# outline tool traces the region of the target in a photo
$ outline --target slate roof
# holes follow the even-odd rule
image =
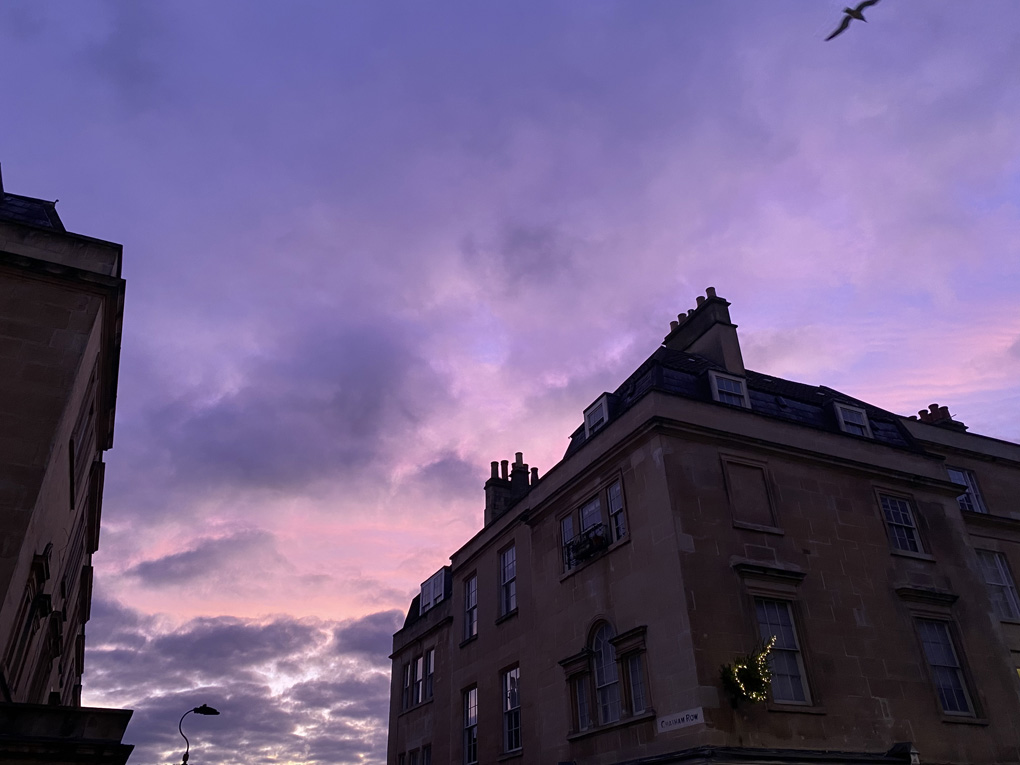
[[[55,202],[48,201],[1,192],[0,197],[0,220],[25,224],[62,231],[65,229],[56,211]]]
[[[897,415],[825,386],[814,386],[746,370],[746,381],[751,413],[834,433],[849,438],[864,438],[841,431],[832,404],[837,402],[860,408],[867,413],[874,441],[895,447],[918,451],[923,451],[902,425]],[[727,373],[723,367],[697,354],[660,347],[609,397],[609,418],[614,419],[631,407],[647,392],[654,390],[687,398],[712,402],[720,406],[730,406],[713,401],[707,371],[712,370]],[[564,458],[573,454],[586,442],[584,423],[572,435]]]

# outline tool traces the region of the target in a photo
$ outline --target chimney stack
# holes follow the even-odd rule
[[[922,422],[960,431],[966,431],[967,427],[963,422],[953,419],[947,406],[942,406],[935,403],[929,405],[929,409],[918,411],[918,417]]]
[[[715,287],[708,287],[705,295],[697,297],[697,307],[684,314],[679,314],[677,322],[670,322],[670,331],[663,341],[663,345],[669,349],[700,355],[722,366],[726,371],[736,375],[744,375],[745,371],[736,330],[737,326],[731,322],[728,310],[730,303],[716,295]]]
[[[523,452],[516,452],[512,467],[508,460],[492,461],[490,465],[491,473],[484,486],[485,498],[484,524],[487,526],[503,515],[530,491],[538,481],[538,468],[530,468],[523,460]]]

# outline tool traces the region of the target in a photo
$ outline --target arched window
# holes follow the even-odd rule
[[[645,677],[644,660],[646,627],[640,626],[617,635],[612,625],[605,621],[599,621],[591,630],[587,643],[580,652],[559,662],[566,672],[573,708],[574,730],[579,732],[616,723],[623,719],[651,713]]]
[[[594,675],[599,725],[608,724],[620,720],[620,693],[615,650],[610,640],[615,634],[609,623],[604,623],[595,632],[591,641],[592,665]]]

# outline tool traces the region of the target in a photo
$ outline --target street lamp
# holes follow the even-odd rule
[[[183,756],[182,765],[187,765],[189,757],[190,747],[190,742],[184,733],[182,728],[183,720],[188,714],[193,712],[204,715],[220,715],[217,710],[205,704],[200,706],[186,711],[179,722],[179,731],[186,742],[186,750]]]

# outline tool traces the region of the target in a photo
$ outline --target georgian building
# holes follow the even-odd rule
[[[112,445],[124,294],[120,245],[66,231],[53,202],[7,193],[0,178],[0,757],[3,761],[124,763],[132,747],[119,743],[131,712],[124,710],[80,710],[85,633],[92,596],[91,556],[98,546],[104,475],[103,452]]]
[[[1013,573],[1020,564],[1020,446],[971,433],[937,404],[913,418],[901,417],[830,388],[799,383],[745,369],[729,305],[711,289],[673,323],[661,346],[616,391],[603,393],[586,409],[562,460],[541,477],[522,458],[493,464],[485,489],[484,524],[421,589],[393,643],[388,762],[392,765],[535,763],[617,764],[660,763],[992,763],[1020,761],[1020,606]],[[759,697],[760,666],[771,667],[771,685]]]

